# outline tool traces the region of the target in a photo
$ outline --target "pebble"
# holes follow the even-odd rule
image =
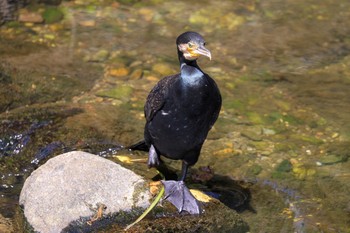
[[[96,26],[96,21],[94,20],[83,20],[85,21],[80,21],[78,24],[85,27],[92,27]]]
[[[144,20],[148,22],[152,20],[154,16],[154,12],[155,14],[154,10],[153,10],[149,8],[142,8],[140,9],[139,9],[138,13],[141,15]]]
[[[132,67],[142,66],[143,63],[141,61],[137,60],[138,61],[134,61],[130,63],[129,67],[134,68]]]
[[[54,40],[56,38],[55,35],[51,34],[44,34],[44,38],[50,40]]]
[[[306,168],[302,166],[298,167],[293,167],[293,169],[292,169],[294,174],[297,178],[302,180],[308,177],[312,176],[316,174],[316,170],[312,168]]]
[[[108,73],[110,76],[119,77],[127,76],[129,73],[130,72],[128,68],[124,67],[120,67],[118,68],[113,68],[109,69]]]
[[[154,82],[157,81],[159,81],[159,78],[155,76],[147,76],[146,80]]]
[[[208,73],[214,73],[218,74],[222,73],[222,69],[219,67],[207,67],[206,70]]]
[[[213,154],[216,156],[221,156],[230,155],[234,153],[234,149],[232,148],[224,148],[226,149],[219,150],[214,152]]]
[[[143,70],[141,69],[135,69],[130,75],[130,80],[137,80],[142,78],[143,74]]]
[[[109,55],[109,51],[105,50],[106,49],[102,49],[93,54],[89,54],[86,56],[85,56],[83,60],[87,62],[102,62],[108,59]]]
[[[38,13],[36,12],[30,12],[26,10],[21,10],[19,13],[18,21],[20,22],[29,23],[43,23],[44,21],[43,17]]]
[[[158,63],[152,66],[152,71],[156,72],[164,76],[167,75],[169,75],[173,73],[174,72],[170,65],[166,63]]]
[[[272,129],[264,128],[263,127],[262,132],[264,135],[275,135],[276,133],[276,131]]]
[[[260,136],[257,132],[250,130],[245,130],[241,132],[241,135],[253,141],[261,141],[262,139],[261,134]]]
[[[110,103],[114,106],[119,106],[123,104],[123,101],[116,99],[114,100]]]
[[[339,133],[336,133],[336,132],[332,134],[331,137],[332,138],[334,139],[335,138],[339,137]]]

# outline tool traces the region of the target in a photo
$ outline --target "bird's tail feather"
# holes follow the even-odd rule
[[[130,150],[144,151],[148,152],[149,151],[149,147],[146,145],[145,140],[143,140],[136,142],[137,143],[131,145],[127,147],[126,148]]]

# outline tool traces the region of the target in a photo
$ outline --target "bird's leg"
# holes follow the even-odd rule
[[[183,160],[182,167],[182,174],[180,180],[178,181],[171,180],[163,181],[162,182],[164,186],[165,190],[165,199],[172,203],[181,213],[184,210],[191,214],[199,214],[203,211],[202,210],[198,202],[185,185],[184,180],[185,180],[188,168],[188,164],[184,161]]]
[[[184,161],[182,161],[182,166],[181,177],[179,181],[185,181],[186,176],[187,174],[188,168],[188,164]]]
[[[149,168],[151,167],[155,167],[159,166],[160,162],[159,156],[156,151],[153,145],[152,144],[149,150],[149,152],[148,163],[147,163]]]
[[[164,184],[165,194],[164,200],[165,199],[172,203],[178,210],[180,213],[184,210],[191,214],[200,214],[202,211],[200,206],[198,202],[194,197],[189,190],[185,185],[184,181],[186,177],[189,165],[183,160],[182,167],[181,177],[179,181],[171,180],[166,180],[160,181]],[[149,150],[148,167],[154,167],[161,168],[160,164],[160,158],[152,144]]]

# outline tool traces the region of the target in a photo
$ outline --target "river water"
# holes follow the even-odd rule
[[[210,133],[194,170],[209,166],[213,173],[239,182],[250,191],[249,207],[239,212],[254,232],[350,232],[350,91],[350,2],[345,0],[305,1],[277,0],[225,1],[119,1],[64,1],[58,8],[64,13],[64,19],[54,24],[43,24],[10,22],[0,27],[0,136],[1,214],[12,226],[19,193],[25,179],[31,171],[51,157],[66,151],[78,149],[106,155],[113,154],[114,148],[135,142],[142,137],[144,124],[143,105],[148,92],[161,77],[179,72],[175,40],[180,33],[189,30],[197,31],[203,35],[212,54],[212,61],[200,58],[199,66],[217,81],[223,97],[223,107],[218,121]],[[27,8],[32,12],[41,13],[46,6],[38,5]],[[179,168],[178,162],[170,162],[171,166]]]

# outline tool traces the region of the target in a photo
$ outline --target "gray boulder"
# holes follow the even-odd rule
[[[104,204],[107,208],[104,213],[115,213],[121,211],[128,211],[135,207],[140,207],[145,208],[149,206],[150,193],[148,192],[147,183],[144,179],[133,172],[113,162],[89,153],[78,151],[73,151],[55,157],[49,160],[31,174],[26,181],[21,192],[19,202],[24,208],[24,214],[28,221],[36,231],[44,233],[49,232],[59,232],[71,222],[82,217],[93,216],[94,212],[91,208],[91,206],[95,207],[98,203]]]

